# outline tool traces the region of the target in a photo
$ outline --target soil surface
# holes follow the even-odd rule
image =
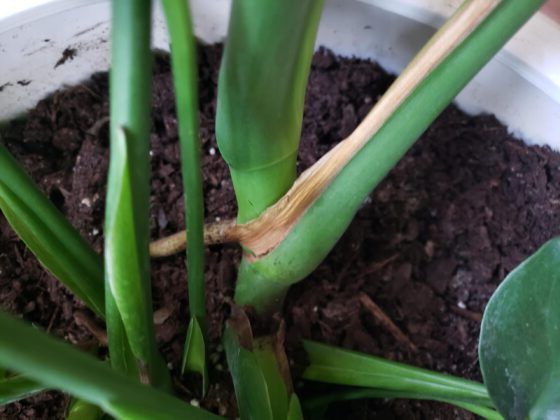
[[[493,116],[470,117],[450,105],[369,198],[335,248],[313,274],[290,290],[282,316],[286,319],[289,356],[294,366],[296,389],[305,393],[297,376],[303,362],[298,345],[302,338],[309,338],[480,381],[476,350],[481,316],[490,295],[504,276],[548,239],[560,232],[560,157],[547,148],[529,147],[509,135]],[[2,140],[47,194],[97,250],[102,250],[103,216],[108,149],[108,75],[100,73],[82,85],[59,92],[40,102],[24,121],[12,122],[1,130]],[[315,54],[306,103],[299,171],[306,168],[353,130],[394,79],[375,64],[364,60],[337,58],[325,50]],[[102,324],[56,280],[45,272],[0,216],[0,307],[82,348],[98,342],[87,323]],[[169,63],[164,57],[156,59],[153,100],[151,233],[154,239],[182,229],[184,222],[177,126]],[[211,389],[201,405],[228,417],[237,416],[235,402],[220,339],[223,323],[228,315],[240,252],[234,245],[208,247],[206,274],[210,328]],[[157,336],[160,347],[174,373],[178,393],[188,401],[199,400],[199,391],[191,379],[179,377],[178,369],[189,315],[183,255],[153,261],[152,274]],[[214,46],[200,48],[200,112],[207,222],[235,216],[236,207],[231,182],[215,142],[214,123],[217,70],[222,47]],[[443,404],[424,402],[370,400],[332,406],[327,417],[365,419],[472,419],[473,415]],[[62,419],[69,398],[59,393],[51,392],[0,408],[1,419]],[[380,321],[379,309],[393,321],[393,329]]]

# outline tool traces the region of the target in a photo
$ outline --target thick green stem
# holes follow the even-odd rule
[[[482,405],[467,403],[450,399],[440,398],[434,398],[424,393],[405,392],[374,389],[351,388],[318,396],[305,400],[304,406],[306,410],[313,411],[324,409],[329,405],[336,402],[360,399],[369,399],[374,398],[385,399],[389,398],[402,399],[434,400],[454,405],[472,412],[477,415],[490,420],[503,420],[503,418],[495,409]]]
[[[321,262],[340,237],[367,196],[380,182],[442,110],[482,67],[507,41],[540,6],[543,1],[508,0],[503,2],[441,62],[420,83],[362,148],[350,160],[297,221],[282,241],[266,255],[251,262],[245,259],[242,263],[236,291],[236,302],[251,305],[261,312],[276,310],[281,299],[290,285],[304,278]]]
[[[296,153],[278,162],[268,166],[254,170],[239,170],[231,167],[230,171],[238,205],[238,220],[240,224],[258,217],[261,212],[279,199],[292,185],[296,174]]]
[[[234,0],[219,80],[216,134],[221,153],[230,167],[239,207],[238,221],[244,223],[254,218],[283,195],[295,180],[295,160],[299,142],[303,113],[305,90],[323,0],[289,0],[277,1],[247,0]]]

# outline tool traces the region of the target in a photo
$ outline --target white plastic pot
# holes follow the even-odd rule
[[[79,83],[94,72],[107,70],[109,66],[110,32],[110,0],[27,0],[33,3],[45,3],[0,19],[0,122],[21,114],[33,107],[37,101],[62,86]],[[459,106],[471,113],[487,112],[495,115],[529,143],[546,144],[560,149],[560,137],[558,129],[560,122],[560,24],[539,12],[479,74],[456,99]],[[434,31],[462,0],[327,0],[321,23],[317,44],[332,49],[335,53],[374,59],[391,72],[399,72]],[[197,37],[208,43],[222,41],[225,37],[230,0],[191,0]],[[154,21],[153,46],[158,49],[168,49],[167,34],[161,10],[156,6]],[[74,57],[57,66],[65,50],[75,50]]]

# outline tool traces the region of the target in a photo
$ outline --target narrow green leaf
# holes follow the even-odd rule
[[[291,379],[288,370],[288,362],[283,350],[283,334],[253,339],[250,322],[243,311],[234,307],[231,318],[227,321],[223,339],[229,368],[233,381],[240,413],[242,419],[257,419],[286,420],[289,414],[293,418],[297,418],[300,403],[293,398]]]
[[[287,418],[288,413],[291,400],[284,379],[280,374],[277,360],[277,356],[274,350],[271,337],[266,337],[255,340],[252,353],[253,353],[264,377],[270,401],[273,417],[276,420],[283,420]],[[293,410],[298,409],[295,406]]]
[[[409,392],[393,391],[374,389],[362,388],[354,389],[356,388],[319,396],[305,401],[305,405],[306,409],[313,413],[324,413],[328,405],[334,402],[361,399],[369,399],[373,398],[386,399],[405,399],[428,400],[436,400],[440,402],[451,404],[469,411],[486,419],[502,420],[504,418],[494,409],[483,405],[473,404],[458,400],[439,398],[435,399],[426,394]]]
[[[206,327],[205,291],[204,272],[204,241],[203,237],[204,217],[198,114],[199,115],[197,80],[196,45],[193,34],[189,5],[183,0],[164,0],[163,5],[171,41],[171,58],[176,97],[180,144],[186,218],[187,244],[187,259],[190,320],[183,360],[183,370],[198,372],[203,378],[203,393],[207,391],[208,382],[205,358],[205,347],[204,338]]]
[[[99,406],[107,413],[117,418],[126,419],[214,419],[220,418],[154,388],[143,385],[137,381],[117,372],[88,354],[83,353],[73,348],[68,344],[50,337],[46,334],[4,313],[0,313],[0,366],[22,373],[47,387],[61,390],[90,403]]]
[[[259,420],[273,420],[274,416],[272,411],[272,407],[265,378],[254,354],[249,350],[242,346],[234,329],[228,320],[225,329],[223,339],[226,356],[229,368],[233,381],[238,406],[241,419],[244,420],[252,419]]]
[[[202,331],[196,317],[191,317],[187,333],[181,369],[182,373],[189,371],[196,372],[200,374],[202,378],[202,383],[203,395],[207,392],[209,384],[208,372],[206,362],[206,348]]]
[[[36,394],[45,390],[46,390],[46,387],[22,375],[17,375],[8,377],[0,379],[0,406],[20,400]]]
[[[131,377],[140,377],[139,367],[133,353],[132,353],[123,323],[113,295],[107,286],[106,299],[106,327],[109,337],[108,346],[110,357],[110,361],[112,368]]]
[[[484,406],[494,407],[484,386],[475,382],[387,360],[377,357],[338,348],[319,343],[304,340],[304,347],[310,360],[310,364],[303,374],[303,378],[310,380],[348,386],[373,388],[385,392],[397,392],[410,397],[446,401],[450,400]]]
[[[324,0],[291,0],[273,1],[251,0],[234,0],[231,12],[227,38],[219,76],[216,124],[216,136],[222,155],[230,167],[239,209],[238,220],[242,223],[254,218],[286,192],[295,179],[296,159],[303,116],[303,103],[316,34]]]
[[[67,415],[66,420],[98,420],[102,418],[104,414],[102,410],[97,406],[88,402],[80,400],[74,400],[71,405]]]
[[[512,271],[497,289],[487,305],[482,322],[479,349],[480,364],[485,383],[493,400],[501,413],[508,419],[547,419],[557,418],[560,414],[560,304],[560,238],[555,238],[544,245],[534,254]]]
[[[261,312],[278,309],[289,286],[306,277],[321,262],[341,236],[368,195],[381,181],[445,107],[490,59],[542,4],[543,0],[505,0],[430,73],[373,136],[338,174],[321,195],[301,217],[283,241],[267,255],[253,262],[242,260],[235,294],[236,302],[241,305],[251,305]]]
[[[91,309],[99,316],[104,317],[103,271],[102,260],[49,200],[42,193],[1,143],[0,145],[0,209],[14,230],[44,267],[48,270],[64,284]]]
[[[169,373],[156,347],[153,320],[149,257],[149,226],[150,174],[149,142],[152,56],[150,48],[151,0],[119,0],[112,3],[112,64],[110,76],[110,115],[111,148],[107,192],[105,228],[105,284],[114,301],[106,303],[115,319],[107,321],[110,350],[126,358],[127,348],[116,350],[117,345],[127,346],[123,341],[127,339],[130,351],[136,360],[136,365],[141,381],[164,387],[170,384]],[[113,366],[122,366],[122,360]]]
[[[323,418],[327,407],[334,402],[351,400],[376,398],[385,399],[389,398],[393,399],[408,399],[429,400],[433,399],[429,395],[422,393],[378,389],[362,388],[347,388],[342,390],[324,394],[306,400],[304,405],[307,412],[311,413],[313,418]],[[454,405],[465,409],[486,419],[499,420],[504,419],[495,409],[482,405],[473,404],[451,399],[437,398],[438,401]]]

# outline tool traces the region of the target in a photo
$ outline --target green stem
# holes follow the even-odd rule
[[[238,221],[244,223],[256,217],[285,193],[295,179],[296,158],[302,122],[305,91],[317,29],[324,0],[291,0],[275,1],[249,0],[234,0],[228,30],[228,35],[221,66],[218,88],[218,103],[216,119],[216,134],[221,153],[230,167],[238,204]]]
[[[114,318],[107,321],[110,355],[113,366],[129,373],[137,371],[141,381],[164,387],[170,383],[169,373],[157,349],[154,330],[150,275],[149,236],[150,170],[149,148],[152,56],[150,46],[151,0],[120,0],[112,2],[112,66],[110,76],[111,149],[106,204],[105,235],[105,275],[106,293],[111,295],[113,299],[107,299],[107,314]],[[130,354],[134,356],[135,367],[130,366]]]
[[[295,180],[296,172],[296,159],[297,155],[295,153],[278,162],[255,170],[239,170],[230,166],[230,171],[238,205],[238,221],[241,223],[254,219],[264,210],[277,201],[291,186]]]
[[[377,186],[444,108],[539,7],[543,1],[508,0],[502,2],[465,40],[438,65],[431,72],[404,101],[373,136],[368,143],[359,150],[300,218],[280,244],[265,256],[252,262],[243,259],[236,291],[236,301],[242,305],[252,305],[261,313],[278,309],[278,305],[289,286],[307,276],[327,255],[347,227],[369,193]]]

